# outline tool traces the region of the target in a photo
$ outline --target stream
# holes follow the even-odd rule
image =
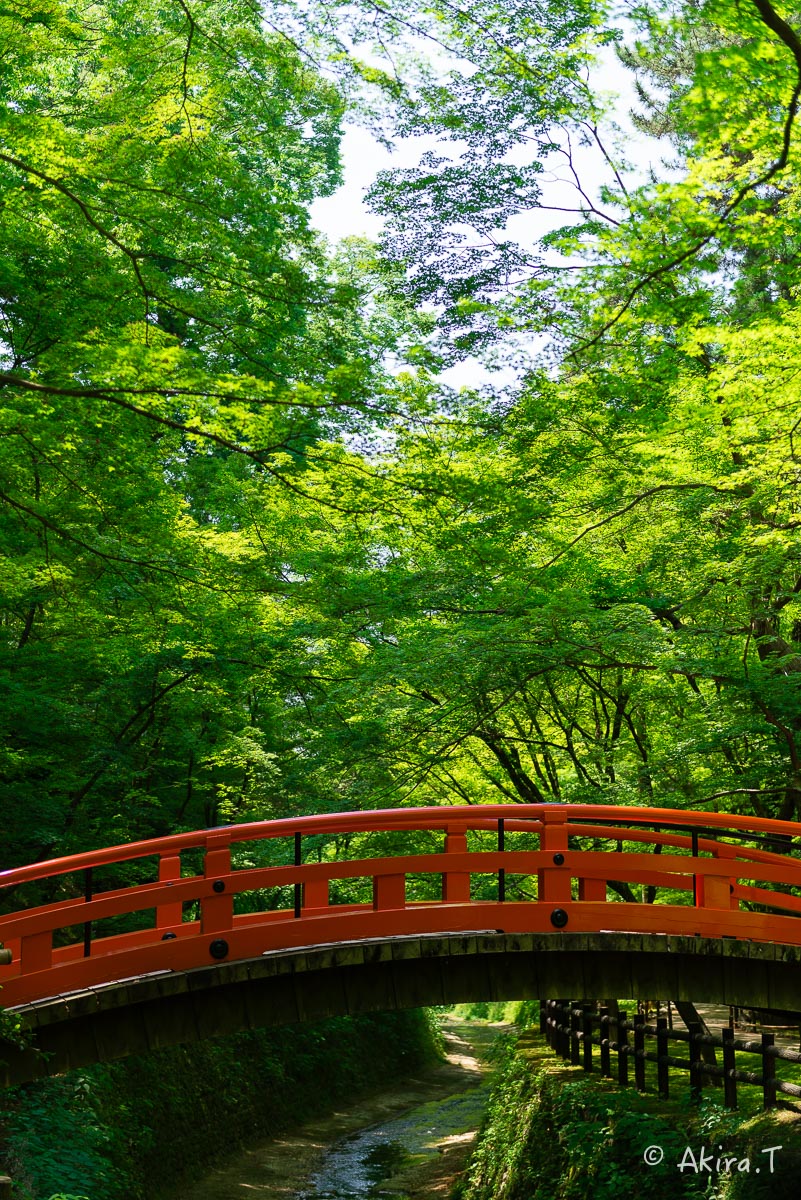
[[[296,1193],[298,1200],[350,1200],[359,1197],[395,1196],[397,1200],[406,1200],[410,1194],[404,1185],[413,1185],[421,1174],[430,1174],[425,1168],[438,1163],[447,1145],[470,1144],[480,1123],[487,1098],[487,1085],[480,1085],[462,1093],[416,1107],[405,1115],[357,1132],[339,1141],[328,1150],[306,1186]]]
[[[447,1197],[453,1182],[466,1163],[489,1096],[488,1055],[498,1035],[509,1031],[511,1026],[447,1017],[442,1027],[447,1059],[403,1081],[400,1086],[362,1098],[347,1109],[316,1118],[297,1130],[239,1151],[234,1157],[176,1193],[173,1200],[243,1200],[252,1196],[264,1200],[372,1200],[382,1197],[398,1200],[421,1200],[425,1197]]]

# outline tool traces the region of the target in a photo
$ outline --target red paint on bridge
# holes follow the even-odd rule
[[[492,930],[513,933],[626,931],[736,938],[801,945],[801,824],[746,817],[659,809],[582,805],[512,805],[389,810],[313,816],[216,828],[108,848],[0,872],[0,900],[17,904],[28,883],[56,899],[0,916],[0,938],[14,958],[0,969],[2,1005],[10,1007],[158,971],[177,971],[260,956],[268,951],[388,936]],[[417,853],[392,853],[393,834],[418,841]],[[110,890],[100,890],[102,872],[115,881]],[[371,899],[349,892],[371,887]],[[355,838],[360,858],[349,857]],[[130,931],[132,913],[141,928]],[[641,903],[630,888],[641,887]]]

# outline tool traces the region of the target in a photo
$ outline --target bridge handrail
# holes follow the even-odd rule
[[[472,805],[359,811],[342,814],[317,814],[214,827],[93,850],[0,871],[0,889],[86,869],[151,856],[161,856],[190,849],[204,849],[211,838],[226,838],[232,843],[295,836],[330,835],[344,833],[400,831],[406,829],[440,830],[460,824],[472,830],[496,828],[498,819],[505,820],[507,832],[533,830],[532,825],[564,820],[569,824],[582,819],[593,819],[594,829],[570,829],[571,835],[615,838],[613,829],[597,825],[598,820],[626,827],[639,824],[704,829],[716,826],[722,831],[760,837],[790,837],[798,840],[801,849],[801,826],[793,822],[747,816],[670,809],[592,805],[543,804],[539,805]],[[649,832],[629,829],[633,840],[662,841]]]
[[[785,942],[801,946],[801,824],[728,814],[636,807],[550,804],[431,807],[312,815],[205,829],[81,853],[0,872],[0,896],[17,885],[84,873],[82,897],[72,880],[61,886],[67,897],[0,916],[0,934],[13,955],[12,965],[0,963],[3,1001],[14,1003],[143,971],[184,969],[218,959],[254,956],[271,949],[382,934],[487,928],[524,932],[569,928],[580,931],[631,930]],[[304,861],[303,842],[318,835],[437,831],[446,835],[438,846],[402,847],[396,855],[386,844],[356,849],[360,856]],[[157,879],[98,891],[93,869],[146,858],[158,860]],[[294,862],[232,861],[231,848],[244,843],[294,838]],[[329,889],[340,880],[372,877],[372,904],[361,894],[356,903]],[[441,876],[442,898],[434,899],[427,883],[421,900],[407,898],[406,877]],[[295,895],[289,907],[275,908],[259,893],[283,887]],[[187,875],[182,851],[204,851],[201,873]],[[257,911],[235,911],[234,898],[245,891],[256,895]],[[508,895],[506,878],[531,881],[528,895]],[[148,929],[131,928],[130,916],[154,910]],[[471,879],[497,875],[494,893],[484,881],[477,897],[471,889]],[[495,841],[468,847],[468,833],[493,833]],[[535,849],[529,843],[509,842],[520,831],[536,834]],[[640,903],[630,889],[633,883],[652,893]],[[124,933],[100,923],[125,917]],[[83,928],[83,941],[73,932],[65,946],[60,931]],[[272,892],[284,904],[286,893]]]

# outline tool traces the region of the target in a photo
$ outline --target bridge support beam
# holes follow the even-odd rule
[[[632,934],[511,934],[481,932],[395,937],[269,953],[253,959],[155,975],[98,987],[18,1008],[36,1047],[47,1055],[3,1045],[2,1082],[6,1085],[167,1046],[259,1027],[291,1024],[340,1015],[479,1000],[618,997],[687,999],[795,1012],[801,1010],[801,951],[796,947],[699,938]],[[606,1054],[601,1055],[601,1071],[608,1070]]]

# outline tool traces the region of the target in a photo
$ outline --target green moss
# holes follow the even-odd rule
[[[437,1053],[436,1034],[426,1013],[387,1013],[354,1018],[338,1018],[314,1025],[251,1032],[157,1052],[11,1090],[1,1098],[5,1169],[15,1180],[18,1200],[42,1200],[56,1193],[106,1200],[148,1200],[220,1158],[221,1153],[254,1138],[282,1131],[341,1100],[408,1073]]]
[[[695,1109],[688,1103],[667,1104],[560,1063],[542,1046],[530,1040],[508,1047],[502,1073],[491,1098],[478,1144],[467,1171],[453,1193],[462,1200],[701,1200],[789,1200],[797,1196],[801,1165],[801,1119],[788,1113],[771,1113],[749,1118],[727,1111],[712,1097]],[[663,1157],[656,1166],[645,1163],[647,1147],[659,1147]],[[782,1146],[772,1156],[765,1154],[770,1147]]]

